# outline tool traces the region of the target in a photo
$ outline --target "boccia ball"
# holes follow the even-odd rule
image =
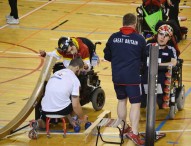
[[[91,126],[91,122],[87,122],[85,125],[85,129],[89,128]]]
[[[79,125],[76,125],[74,128],[74,130],[76,133],[81,131],[79,130],[81,129]]]

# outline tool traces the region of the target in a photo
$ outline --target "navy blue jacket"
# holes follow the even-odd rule
[[[162,59],[161,60],[161,63],[166,63],[171,61],[171,58],[173,58],[177,59],[176,51],[174,47],[170,46],[167,46],[163,49],[159,49],[159,54],[158,58]],[[145,54],[146,52],[146,56],[149,57],[149,50],[152,44],[153,43],[149,43],[148,45],[147,43]]]
[[[112,79],[115,85],[116,84],[126,85],[133,84],[139,84],[141,83],[140,74],[140,70],[142,63],[143,60],[144,62],[144,56],[146,44],[144,37],[139,34],[133,29],[129,27],[122,27],[119,32],[113,33],[108,40],[108,41],[104,50],[104,59],[111,62],[112,72]]]
[[[167,46],[163,49],[159,49],[159,52],[158,59],[162,60],[161,61],[161,63],[166,63],[171,61],[171,58],[173,58],[177,59],[176,51],[174,47],[170,46]],[[161,83],[162,87],[164,87],[165,74],[167,71],[168,70],[161,68],[163,69],[159,69],[158,72],[158,83]],[[148,65],[145,69],[144,74],[142,76],[142,83],[145,84],[147,83],[148,79]],[[150,47],[151,47],[153,43],[149,43],[149,45],[148,43],[146,49],[145,54],[146,52],[145,56],[149,57],[149,55]],[[149,59],[148,57],[147,59]]]

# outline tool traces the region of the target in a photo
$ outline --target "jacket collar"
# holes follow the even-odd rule
[[[126,35],[133,33],[138,33],[134,28],[125,26],[120,28],[120,32],[121,32]]]

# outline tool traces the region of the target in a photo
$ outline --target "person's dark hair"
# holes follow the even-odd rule
[[[79,66],[79,68],[83,68],[84,67],[84,63],[81,57],[77,56],[79,57],[76,57],[73,59],[71,61],[69,65],[69,66],[73,66],[74,67]]]
[[[123,26],[126,26],[136,24],[137,20],[136,15],[135,15],[131,13],[128,13],[124,15],[123,18]]]

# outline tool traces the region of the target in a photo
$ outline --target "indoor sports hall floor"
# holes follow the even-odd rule
[[[142,0],[54,0],[50,1],[46,0],[18,0],[18,8],[20,19],[20,25],[7,25],[5,17],[10,11],[9,5],[7,0],[0,0],[0,129],[4,126],[17,115],[24,106],[30,97],[36,84],[43,65],[43,58],[39,57],[38,52],[40,50],[53,51],[57,45],[57,39],[62,36],[86,37],[90,39],[94,42],[99,41],[103,43],[97,46],[97,53],[101,59],[100,65],[95,68],[101,80],[101,86],[104,90],[106,95],[106,102],[103,110],[97,112],[93,110],[91,103],[83,106],[84,112],[88,115],[91,122],[94,122],[99,114],[106,110],[111,110],[111,118],[117,118],[116,110],[117,102],[111,79],[111,70],[110,63],[103,60],[103,50],[108,37],[114,32],[118,31],[122,24],[122,16],[127,13],[131,12],[136,14],[136,8],[141,5]],[[188,21],[180,22],[181,26],[185,26],[189,28],[187,39],[180,41],[179,46],[181,53],[180,57],[184,59],[183,68],[183,83],[185,86],[186,95],[185,110],[177,112],[174,120],[168,120],[168,109],[164,110],[156,110],[156,123],[155,128],[161,132],[167,133],[165,137],[154,144],[157,146],[190,146],[191,140],[191,67],[191,0],[180,1],[180,11],[179,16],[186,16]],[[49,140],[44,133],[36,140],[32,140],[28,138],[29,127],[28,127],[10,136],[0,140],[0,146],[75,146],[94,146],[96,141],[96,135],[86,143],[82,142],[83,129],[77,134],[70,129],[66,138],[62,137],[61,133],[53,134]],[[109,140],[118,139],[118,133],[113,129],[109,129],[105,131],[104,138]],[[141,109],[140,132],[144,132],[146,127],[146,109]],[[22,126],[27,125],[30,120],[34,119],[34,112],[32,112]],[[125,139],[124,145],[135,146],[132,141]],[[99,140],[98,146],[108,146],[111,144],[106,144]]]

